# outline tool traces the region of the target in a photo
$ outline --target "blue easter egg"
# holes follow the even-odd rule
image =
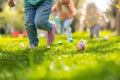
[[[60,41],[59,40],[58,45],[62,45],[62,41]]]

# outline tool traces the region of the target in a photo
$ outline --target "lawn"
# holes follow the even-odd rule
[[[53,45],[50,46],[50,48],[47,48],[46,42],[46,38],[40,38],[40,39],[39,47],[31,50],[27,48],[28,46],[28,39],[26,38],[9,38],[11,37],[2,36],[2,38],[0,38],[0,80],[120,80],[120,36],[112,36],[112,32],[111,32],[104,31],[100,33],[100,40],[99,42],[94,39],[92,42],[88,37],[88,32],[79,32],[73,33],[73,37],[74,41],[73,43],[69,43],[66,38],[66,34],[60,35],[56,35],[56,39]],[[76,48],[76,44],[81,40],[79,39],[83,39],[87,40],[87,43],[85,47],[85,50],[79,51]],[[110,37],[109,38],[108,41],[104,41],[102,37],[106,35]],[[60,47],[58,44],[59,41],[62,41],[62,45]]]

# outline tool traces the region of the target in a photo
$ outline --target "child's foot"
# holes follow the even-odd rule
[[[55,35],[55,23],[52,23],[52,29],[51,30],[46,32],[47,44],[49,45],[53,43]]]
[[[69,42],[72,43],[73,41],[72,37],[71,39],[70,37]]]
[[[38,46],[31,45],[28,47],[28,49],[32,49],[37,47]]]

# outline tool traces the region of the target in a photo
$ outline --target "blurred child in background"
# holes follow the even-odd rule
[[[92,40],[94,36],[94,34],[95,34],[98,41],[99,41],[99,26],[98,22],[99,18],[100,15],[96,6],[94,3],[90,3],[90,5],[89,3],[86,9],[85,21],[88,27],[89,27],[90,35],[90,39]]]
[[[70,26],[74,18],[74,16],[76,13],[76,12],[73,1],[71,0],[57,0],[57,1],[52,8],[52,11],[57,13],[57,14],[60,19],[60,23],[59,21],[60,25],[60,34],[62,34],[64,30],[64,26],[66,29],[68,42],[69,41],[73,40],[71,33],[71,26]]]

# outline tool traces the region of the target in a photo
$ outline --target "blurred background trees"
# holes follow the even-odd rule
[[[109,9],[106,11],[106,13],[109,17],[111,21],[111,25],[112,27],[113,25],[112,30],[116,30],[117,31],[117,35],[120,35],[120,0],[111,0],[111,3],[113,4],[111,4]]]
[[[80,23],[80,19],[81,15],[80,8],[82,7],[83,1],[84,0],[73,0],[74,2],[75,7],[77,11],[76,15],[74,16],[74,20],[71,26],[72,26],[71,30],[72,28],[72,32],[74,32],[78,30],[79,30]]]
[[[4,3],[8,0],[0,0],[0,12],[2,12]]]
[[[117,32],[119,36],[120,34],[120,0],[115,0],[116,8],[116,22]]]
[[[16,2],[16,6],[14,8],[10,8],[7,4],[7,2],[3,1],[2,3],[2,0],[1,1],[0,5],[1,4],[2,5],[1,8],[2,9],[0,13],[0,27],[4,27],[4,28],[6,31],[6,33],[12,33],[12,31],[16,29],[20,31],[21,33],[24,29],[24,21],[23,23],[24,17],[24,13],[23,15],[24,11],[23,0],[14,1]]]
[[[10,33],[14,30],[16,29],[20,31],[21,32],[23,32],[25,28],[24,25],[24,10],[23,1],[25,0],[15,0],[16,4],[17,5],[13,8],[10,8],[7,4],[7,0],[0,0],[0,28],[3,27],[6,31],[4,32],[9,33]],[[111,3],[107,11],[105,11],[105,15],[107,16],[109,20],[109,24],[107,25],[105,25],[109,27],[108,29],[117,31],[118,34],[120,34],[120,0],[110,0],[111,2]],[[85,4],[85,0],[73,0],[75,5],[76,11],[77,9],[77,14],[75,15],[74,20],[72,24],[72,32],[78,31],[81,26],[80,25],[81,21],[80,23],[80,19],[83,17],[82,10],[83,4]]]

